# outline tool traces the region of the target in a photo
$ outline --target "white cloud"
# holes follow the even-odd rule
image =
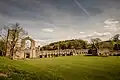
[[[44,42],[46,40],[34,39],[36,42]]]
[[[80,32],[80,34],[84,34],[84,32]]]
[[[104,35],[113,35],[109,32],[105,32],[105,33],[102,34]]]
[[[47,32],[51,32],[55,31],[51,28],[45,28],[40,30],[43,30],[41,31]]]
[[[112,34],[110,32],[106,32],[102,33],[94,32],[93,36],[94,36],[98,37],[96,36],[101,37],[107,36]]]
[[[97,38],[101,38],[105,39],[106,38],[111,37],[112,34],[109,32],[100,33],[98,32],[94,32],[91,34],[87,35],[82,38],[86,39]]]
[[[42,46],[47,44],[46,43],[49,41],[47,40],[46,40],[34,39],[36,41],[36,45],[34,46],[40,46],[38,45]]]
[[[104,29],[108,30],[109,31],[115,32],[119,30],[120,29],[119,25],[119,21],[118,21],[114,19],[109,19],[104,22],[105,26],[104,24]]]
[[[108,24],[116,24],[120,22],[114,19],[109,19],[107,20],[103,23]]]

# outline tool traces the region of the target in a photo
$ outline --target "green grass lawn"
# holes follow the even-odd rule
[[[120,57],[94,57],[76,56],[73,56],[69,57],[65,57],[47,58],[38,59],[26,60],[11,60],[4,58],[0,57],[0,73],[6,74],[7,72],[8,76],[6,78],[2,76],[1,75],[0,80],[120,80]]]

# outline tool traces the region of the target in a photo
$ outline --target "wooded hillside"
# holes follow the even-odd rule
[[[83,40],[73,39],[72,40],[68,40],[62,41],[51,43],[48,45],[44,45],[46,46],[41,47],[41,50],[51,50],[64,49],[86,49],[88,45],[88,42]]]
[[[66,49],[85,49],[96,48],[100,49],[107,48],[112,50],[115,49],[116,50],[117,49],[118,50],[120,46],[119,43],[120,45],[120,40],[118,39],[119,35],[120,34],[117,34],[110,39],[111,40],[103,41],[99,38],[91,39],[91,43],[88,43],[87,41],[79,39],[75,39],[62,41],[51,43],[42,47],[41,46],[41,50],[51,50]]]

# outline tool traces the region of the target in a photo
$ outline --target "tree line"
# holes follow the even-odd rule
[[[71,40],[60,41],[58,42],[48,44],[50,45],[46,45],[42,47],[41,46],[41,50],[51,50],[64,49],[86,49],[87,47],[87,41],[75,39],[73,39]]]
[[[91,39],[91,41],[89,44],[88,41],[83,40],[79,39],[75,39],[62,41],[51,43],[40,48],[40,50],[54,50],[63,49],[61,50],[66,49],[102,49],[106,48],[112,50],[120,50],[120,42],[119,37],[120,35],[118,34],[114,35],[113,37],[106,41],[103,41],[99,38],[95,38]]]

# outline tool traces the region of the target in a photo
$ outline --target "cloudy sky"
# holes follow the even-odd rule
[[[30,36],[37,41],[38,44],[43,45],[47,44],[51,42],[67,39],[77,38],[84,39],[89,39],[93,37],[99,37],[103,40],[109,39],[111,36],[117,33],[119,33],[120,29],[119,23],[120,19],[120,0],[0,0],[0,27],[3,27],[5,23],[6,24],[11,23],[16,23],[16,22],[20,23],[20,26],[24,28],[28,31]]]

